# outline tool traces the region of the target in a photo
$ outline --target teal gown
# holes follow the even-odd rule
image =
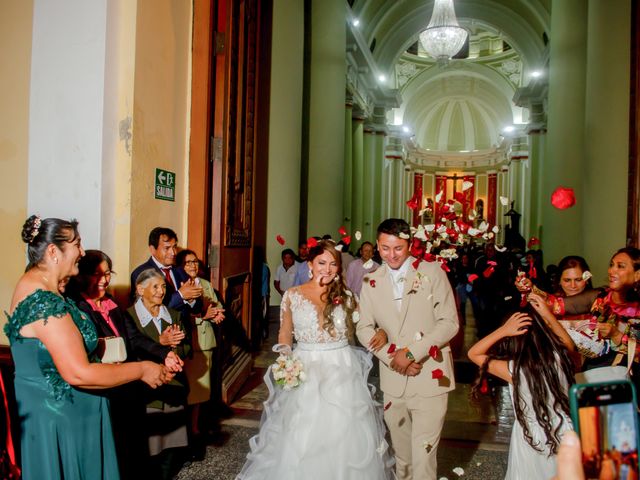
[[[70,386],[60,375],[43,343],[37,339],[23,337],[18,333],[23,326],[38,320],[70,314],[83,337],[86,351],[91,360],[95,361],[90,354],[97,347],[97,335],[94,325],[72,302],[48,291],[38,290],[20,302],[4,328],[11,344],[11,350],[15,366],[15,391],[21,427],[21,451],[23,480],[52,480],[65,479],[108,480],[119,479],[117,461],[110,420],[108,400],[97,392],[93,393]],[[56,319],[47,322],[47,328],[56,328]]]

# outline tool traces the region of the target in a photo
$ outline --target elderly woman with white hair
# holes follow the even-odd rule
[[[154,470],[152,478],[169,479],[176,474],[182,463],[182,456],[187,454],[183,447],[188,447],[187,420],[185,408],[188,391],[188,384],[184,374],[178,374],[170,383],[154,391],[148,391],[147,414],[146,426],[149,444],[149,452],[151,456],[151,465]],[[183,323],[180,312],[167,307],[162,303],[166,292],[165,277],[155,269],[146,269],[137,276],[135,287],[137,301],[126,311],[141,331],[155,341],[163,345],[169,346],[183,359],[190,353],[191,345],[186,334],[189,330]]]

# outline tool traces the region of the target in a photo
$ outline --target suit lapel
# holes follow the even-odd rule
[[[411,264],[407,271],[404,283],[402,300],[400,312],[400,331],[404,324],[409,306],[414,295],[414,293],[409,293],[411,290],[415,279],[416,271]]]

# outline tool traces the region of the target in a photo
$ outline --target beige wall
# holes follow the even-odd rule
[[[165,226],[176,230],[181,246],[187,243],[186,233],[188,190],[188,123],[190,92],[190,78],[192,7],[191,2],[164,0],[140,0],[138,4],[135,45],[135,84],[134,88],[130,218],[131,222],[129,271],[145,260],[149,254],[147,244],[148,233],[154,226]],[[156,200],[154,196],[154,178],[156,167],[177,173],[176,202]]]
[[[21,228],[27,216],[27,186],[30,70],[33,0],[0,2],[0,168],[2,173],[0,179],[0,224],[5,233],[0,278],[0,311],[9,310],[11,297],[14,286],[25,266],[25,246],[20,237]],[[8,344],[7,339],[2,330],[6,320],[5,315],[0,315],[0,344]]]

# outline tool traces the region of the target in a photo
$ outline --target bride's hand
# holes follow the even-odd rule
[[[375,352],[379,351],[388,341],[387,333],[382,329],[378,328],[373,336],[370,340],[368,344],[368,349]]]

